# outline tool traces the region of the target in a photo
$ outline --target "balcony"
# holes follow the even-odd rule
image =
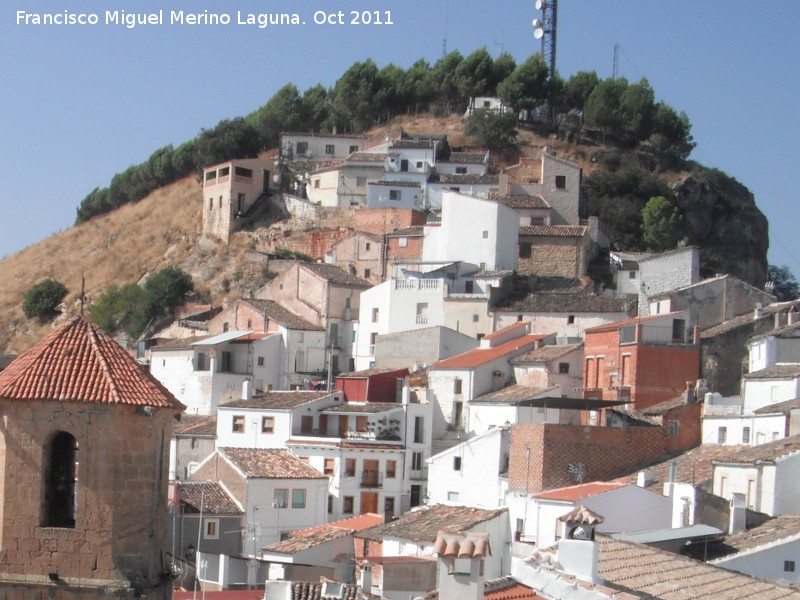
[[[365,471],[361,473],[360,483],[360,487],[365,488],[378,488],[382,487],[382,477],[379,472],[371,471]]]
[[[428,478],[428,468],[416,469],[412,468],[409,476],[411,480],[421,480],[426,481]]]

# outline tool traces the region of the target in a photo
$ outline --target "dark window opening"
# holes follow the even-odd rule
[[[47,475],[47,484],[45,492],[45,505],[44,526],[70,528],[75,528],[78,485],[78,442],[71,434],[61,431],[53,439],[49,454],[49,471]]]
[[[566,176],[562,175],[556,175],[555,178],[555,184],[557,189],[565,189],[566,187]]]

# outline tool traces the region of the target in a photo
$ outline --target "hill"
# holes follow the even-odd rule
[[[243,294],[264,282],[243,278],[245,255],[248,249],[264,250],[270,223],[233,235],[228,246],[212,240],[200,239],[202,191],[194,175],[156,190],[137,203],[124,205],[114,211],[94,218],[0,260],[0,352],[17,353],[27,349],[53,326],[24,318],[21,307],[24,294],[35,283],[49,276],[64,283],[69,291],[55,324],[80,311],[81,280],[84,276],[88,303],[111,285],[140,281],[146,274],[170,265],[186,270],[194,277],[199,299],[219,305],[225,299]],[[693,177],[686,171],[670,171],[659,173],[660,181],[677,186],[675,198],[684,215],[690,242],[699,244],[709,272],[728,272],[761,286],[766,278],[766,221],[745,187],[721,174],[695,167]],[[574,145],[524,129],[519,132],[517,149],[492,157],[494,171],[515,163],[522,154],[536,155],[544,145],[554,148],[558,155],[584,167],[584,181],[589,183],[609,175],[608,147],[589,144]],[[410,116],[393,120],[391,127],[401,126],[409,133],[445,133],[453,146],[466,146],[470,140],[463,134],[463,120],[457,117]],[[325,226],[351,226],[352,210],[326,215]],[[613,216],[611,208],[632,200],[611,196],[598,213],[604,218]],[[285,223],[276,224],[286,236],[294,229],[320,226],[316,223]],[[370,134],[381,135],[382,129],[375,129]],[[615,173],[625,170],[618,166]]]

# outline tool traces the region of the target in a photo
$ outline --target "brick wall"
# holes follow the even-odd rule
[[[579,238],[567,237],[536,237],[520,238],[520,245],[531,244],[531,256],[527,258],[518,257],[517,271],[521,274],[526,275],[549,276],[571,278],[578,278],[585,275],[585,256],[583,240]]]
[[[569,469],[570,465],[583,464],[586,472],[584,482],[612,479],[632,471],[639,467],[666,458],[668,445],[664,429],[653,427],[638,427],[616,428],[563,425],[519,424],[512,427],[509,463],[509,489],[533,493],[578,483]]]

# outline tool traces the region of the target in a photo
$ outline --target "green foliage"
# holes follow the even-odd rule
[[[517,119],[514,113],[504,113],[482,109],[476,109],[467,120],[464,129],[466,135],[475,137],[479,144],[491,150],[506,150],[513,146],[517,135]]]
[[[306,262],[312,262],[314,258],[304,253],[286,248],[277,248],[272,254],[276,259],[291,260],[296,260]]]
[[[531,113],[548,101],[551,89],[548,80],[548,67],[541,54],[534,54],[523,63],[517,66],[510,76],[498,85],[497,93],[506,105],[511,107],[518,113],[523,110]]]
[[[492,85],[494,74],[494,61],[484,46],[470,54],[457,66],[455,72],[456,84],[461,101],[465,104],[471,97],[484,96],[494,91]],[[462,107],[457,110],[466,109],[466,104]]]
[[[330,129],[331,125],[331,116],[330,101],[328,92],[324,86],[318,84],[307,89],[304,93],[302,98],[303,106],[303,130],[310,131],[319,131],[323,129]]]
[[[673,193],[666,183],[653,174],[634,164],[624,162],[617,171],[596,170],[584,179],[582,189],[583,200],[581,217],[601,216],[617,249],[631,251],[641,251],[646,249],[642,234],[642,212],[649,199],[655,196],[662,196],[668,199],[673,199]]]
[[[356,62],[338,79],[331,93],[332,110],[337,123],[341,126],[341,130],[349,130],[358,133],[367,129],[374,123],[380,109],[376,104],[375,100],[380,91],[380,84],[378,67],[369,59],[363,62]]]
[[[579,71],[572,76],[565,84],[564,95],[565,107],[567,111],[572,110],[583,111],[586,103],[589,97],[599,83],[599,79],[595,71]]]
[[[663,196],[657,196],[650,199],[642,210],[642,228],[643,240],[649,250],[659,252],[675,248],[680,240],[684,238],[682,216],[678,208]]]
[[[171,267],[167,267],[150,275],[141,286],[131,283],[121,287],[113,286],[107,289],[89,309],[92,320],[105,331],[112,334],[124,332],[134,339],[138,338],[152,321],[167,314],[185,301],[186,297],[193,291],[193,282],[191,276],[182,270]]]
[[[303,100],[294,84],[287,84],[278,90],[267,103],[247,119],[258,133],[265,147],[276,147],[279,142],[281,132],[288,131],[299,131],[304,129],[304,123],[306,119]]]
[[[48,278],[37,283],[30,288],[25,294],[23,298],[23,312],[27,318],[38,318],[41,322],[45,322],[58,314],[57,307],[66,295],[68,291],[64,284],[56,280]]]
[[[432,79],[434,83],[434,93],[439,111],[446,114],[455,109],[460,103],[460,98],[456,73],[457,68],[463,60],[463,56],[457,51],[451,51],[436,62],[432,70]]]
[[[788,266],[783,266],[769,265],[768,272],[773,294],[778,301],[790,301],[800,298],[800,285],[791,271]]]
[[[202,171],[205,167],[236,158],[250,158],[257,157],[262,145],[261,139],[257,129],[243,118],[237,118],[230,120],[224,120],[211,130],[202,130],[195,142],[195,165],[198,175],[202,176]]]
[[[496,95],[498,85],[511,75],[516,68],[516,62],[512,55],[507,52],[503,52],[494,61],[492,74],[489,91],[487,92],[491,95]]]

